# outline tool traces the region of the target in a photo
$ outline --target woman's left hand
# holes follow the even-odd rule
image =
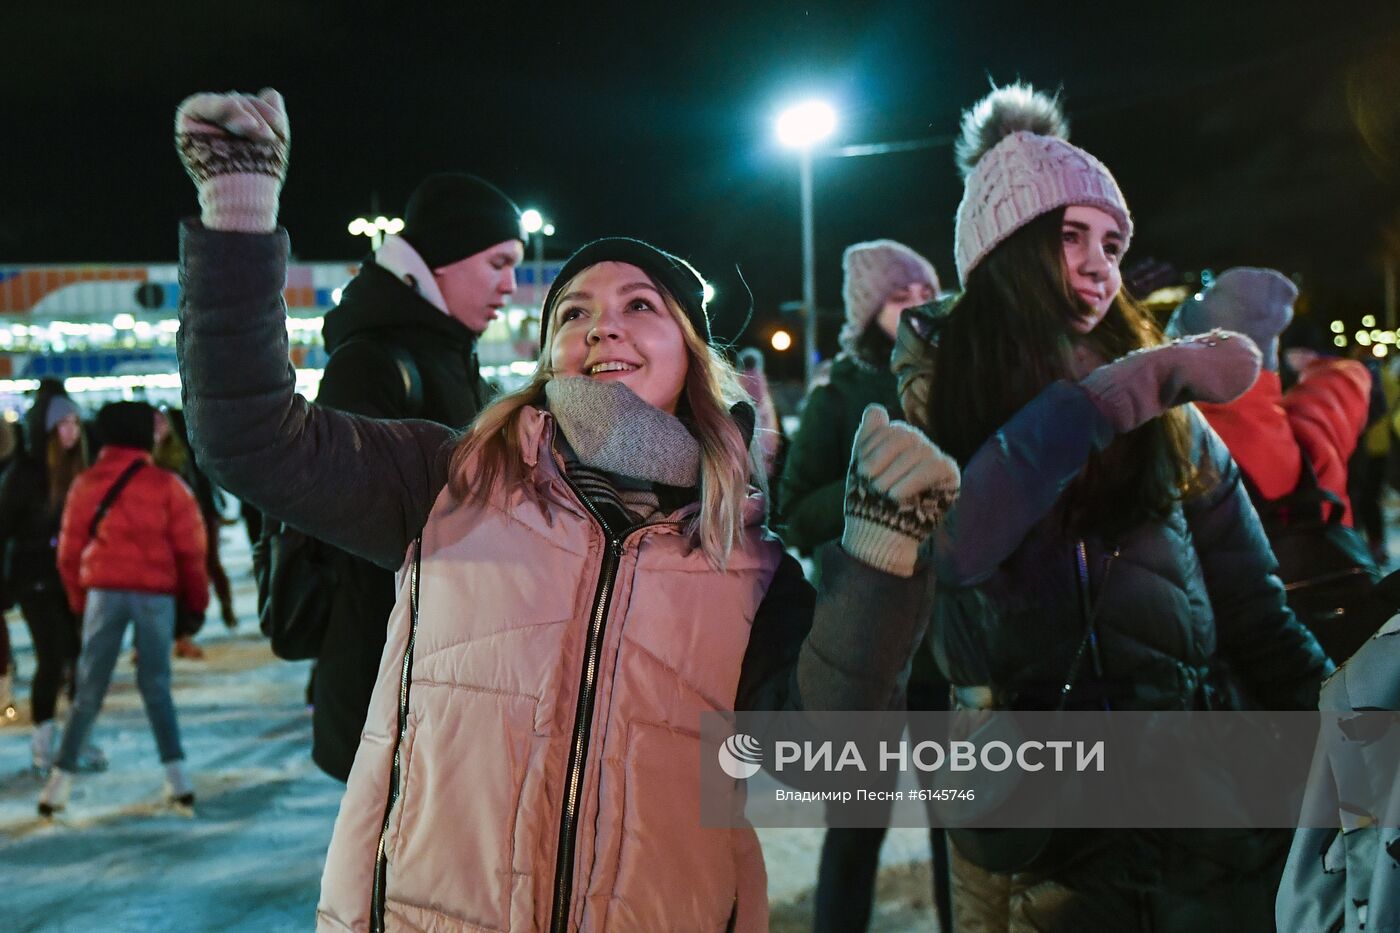
[[[957,464],[918,430],[903,422],[891,422],[885,409],[879,405],[867,406],[854,441],[844,504],[845,520],[841,546],[851,555],[876,568],[903,577],[913,576],[919,547],[946,514],[957,495],[961,478]]]

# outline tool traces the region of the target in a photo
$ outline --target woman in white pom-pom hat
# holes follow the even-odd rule
[[[1150,317],[1122,291],[1120,264],[1133,236],[1133,222],[1120,187],[1101,161],[1070,143],[1058,102],[1022,84],[996,89],[965,115],[958,153],[966,184],[956,223],[956,261],[964,291],[956,301],[932,314],[906,313],[895,358],[906,415],[964,466],[961,497],[934,543],[939,588],[930,642],[960,708],[1182,710],[1232,708],[1242,691],[1270,709],[1311,709],[1330,662],[1287,608],[1267,540],[1226,449],[1186,401],[1228,401],[1249,389],[1260,369],[1260,352],[1245,336],[1218,331],[1167,343]],[[1271,930],[1274,889],[1288,834],[1255,830],[1140,833],[1125,831],[953,831],[954,926],[961,931]]]

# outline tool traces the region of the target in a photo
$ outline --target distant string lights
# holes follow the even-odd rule
[[[1361,318],[1362,329],[1354,332],[1353,339],[1359,347],[1369,347],[1373,356],[1377,358],[1386,358],[1397,344],[1397,331],[1377,329],[1375,316],[1367,314]],[[1333,320],[1330,325],[1334,346],[1338,348],[1346,348],[1349,342],[1346,333],[1346,324],[1340,320]]]

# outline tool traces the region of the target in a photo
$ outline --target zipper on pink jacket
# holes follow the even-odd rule
[[[372,932],[380,933],[384,930],[385,896],[387,873],[386,843],[394,807],[400,795],[402,746],[407,723],[410,677],[419,619],[419,581],[421,561],[422,540],[421,535],[415,543],[415,551],[410,580],[410,600],[411,614],[409,635],[401,670],[398,711],[398,721],[386,808],[376,853],[370,917]]]
[[[584,507],[600,525],[608,544],[594,599],[568,762],[557,852],[552,914],[550,926],[551,933],[566,933],[571,903],[571,890],[579,805],[597,684],[597,671],[607,613],[626,534],[619,538],[612,531],[603,516],[566,474],[561,472],[562,477]]]

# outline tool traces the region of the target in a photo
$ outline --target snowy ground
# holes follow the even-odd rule
[[[80,776],[67,812],[51,824],[36,818],[35,803],[41,782],[30,775],[27,685],[34,663],[26,628],[17,614],[8,616],[20,674],[17,688],[20,721],[0,728],[0,931],[218,931],[233,933],[311,929],[324,856],[343,786],[321,774],[309,759],[311,719],[303,701],[308,664],[276,661],[257,632],[246,540],[239,527],[224,531],[225,560],[234,582],[240,629],[229,634],[212,614],[199,640],[209,655],[205,661],[174,661],[174,691],[186,753],[199,800],[193,817],[162,805],[162,775],[135,685],[129,650],[124,652],[94,738],[111,759],[107,773]],[[879,912],[871,929],[887,932],[935,928],[928,904],[927,837],[921,830],[892,830],[884,847]],[[810,929],[810,892],[815,876],[822,831],[782,829],[762,832],[776,932]]]

